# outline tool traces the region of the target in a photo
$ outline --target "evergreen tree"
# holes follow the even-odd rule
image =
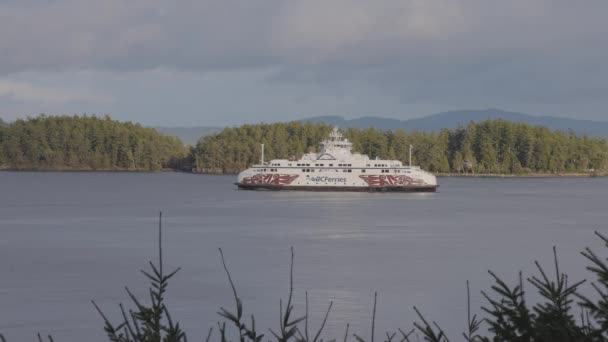
[[[344,131],[345,136],[352,142],[354,151],[366,154],[371,158],[396,159],[407,165],[409,159],[409,144],[414,145],[413,163],[433,172],[480,172],[484,173],[523,174],[533,172],[551,173],[576,172],[605,172],[608,167],[608,144],[605,139],[589,137],[549,130],[545,128],[499,120],[487,120],[450,130],[444,129],[438,133],[406,132],[402,130],[382,131],[370,128],[364,130],[351,128]],[[266,147],[266,159],[300,157],[306,152],[317,151],[318,143],[326,137],[332,127],[320,124],[292,122],[288,123],[249,125],[226,129],[214,135],[202,138],[193,150],[190,158],[195,165],[195,172],[206,172],[236,173],[259,161],[260,151],[259,143],[264,143]]]
[[[177,164],[184,166],[181,160],[187,157],[187,151],[178,139],[162,135],[158,131],[128,122],[124,123],[115,121],[108,117],[100,118],[93,116],[51,116],[41,115],[36,117],[16,121],[10,124],[0,126],[0,155],[5,167],[20,170],[30,169],[41,170],[64,170],[68,169],[89,170],[105,169],[110,170],[133,170],[150,171],[165,168],[176,168]]]

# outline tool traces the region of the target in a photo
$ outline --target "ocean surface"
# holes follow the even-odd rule
[[[491,285],[490,268],[513,284],[520,269],[526,277],[537,273],[533,262],[538,259],[552,275],[552,245],[557,247],[561,269],[569,273],[571,281],[590,277],[584,268],[586,260],[578,253],[588,245],[605,257],[608,251],[594,235],[594,229],[608,233],[608,178],[441,178],[438,194],[368,193],[260,192],[235,190],[233,176],[211,176],[174,173],[28,173],[0,172],[0,331],[11,341],[34,341],[36,333],[53,335],[56,341],[106,341],[101,320],[90,301],[94,299],[114,322],[120,319],[118,304],[131,305],[123,287],[127,287],[147,301],[147,284],[140,270],[157,257],[158,212],[162,211],[165,268],[182,267],[168,287],[168,305],[174,320],[179,320],[191,341],[203,341],[209,327],[217,327],[219,307],[234,309],[234,300],[217,251],[221,247],[243,302],[246,316],[254,313],[258,330],[270,338],[269,327],[276,331],[279,326],[279,299],[286,301],[289,288],[290,246],[295,250],[294,281],[295,313],[303,315],[305,292],[309,295],[310,331],[316,330],[331,300],[334,304],[323,337],[342,339],[347,322],[351,324],[350,332],[369,339],[374,293],[378,292],[376,339],[384,337],[384,331],[409,330],[417,319],[413,306],[442,326],[453,340],[458,340],[466,324],[466,281],[470,279],[473,311],[478,313],[485,302],[480,293]]]

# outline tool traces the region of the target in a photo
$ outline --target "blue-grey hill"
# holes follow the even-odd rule
[[[550,116],[538,116],[495,109],[486,109],[482,110],[462,110],[443,112],[423,117],[404,120],[369,116],[352,119],[346,119],[340,116],[320,116],[303,119],[304,122],[324,123],[344,128],[367,128],[371,127],[383,130],[400,128],[409,131],[414,130],[426,132],[438,131],[444,128],[453,129],[461,125],[465,125],[472,121],[477,122],[489,119],[500,119],[513,122],[544,126],[552,130],[559,130],[566,131],[571,129],[578,134],[586,134],[596,136],[608,136],[608,121],[597,121],[565,118]]]

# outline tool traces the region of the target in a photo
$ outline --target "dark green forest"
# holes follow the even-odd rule
[[[132,123],[115,121],[107,117],[100,118],[93,116],[41,116],[20,120],[7,124],[0,123],[0,168],[19,170],[129,170],[148,171],[181,168],[182,162],[187,159],[187,151],[179,139],[162,135],[156,130]]]
[[[413,163],[433,172],[440,173],[530,174],[535,173],[557,174],[572,173],[603,173],[608,167],[608,144],[606,139],[577,135],[572,132],[551,131],[547,128],[499,120],[488,120],[451,130],[445,129],[437,133],[413,132],[409,133],[399,129],[394,131],[382,131],[374,129],[348,129],[344,131],[345,135],[353,144],[353,150],[367,154],[372,158],[397,159],[407,163],[410,143],[414,146]],[[225,129],[220,133],[202,138],[192,152],[195,172],[236,173],[259,161],[260,153],[260,143],[264,143],[266,159],[300,157],[303,153],[317,149],[318,142],[324,138],[333,127],[327,125],[295,122],[284,123],[249,125]]]
[[[166,136],[153,129],[129,122],[117,122],[108,117],[82,116],[41,116],[8,123],[0,122],[0,169],[29,170],[124,170],[147,171],[167,169],[209,173],[236,173],[259,161],[261,150],[260,144],[264,142],[266,159],[299,157],[303,154],[317,149],[319,141],[323,140],[333,127],[327,125],[297,122],[249,125],[227,128],[216,134],[202,137],[195,147],[188,148],[177,138]],[[552,131],[543,127],[500,120],[488,120],[454,129],[444,129],[437,133],[407,132],[402,130],[348,129],[343,132],[353,144],[354,151],[367,154],[372,158],[397,159],[407,163],[410,144],[414,146],[413,163],[434,173],[517,174],[571,174],[576,173],[605,174],[608,170],[608,144],[607,139],[577,135],[573,132]]]

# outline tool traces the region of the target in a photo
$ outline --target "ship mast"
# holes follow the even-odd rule
[[[263,165],[264,165],[264,144],[261,144],[261,157],[260,164]]]
[[[412,164],[412,149],[413,147],[410,143],[409,148],[409,165],[411,168]]]

